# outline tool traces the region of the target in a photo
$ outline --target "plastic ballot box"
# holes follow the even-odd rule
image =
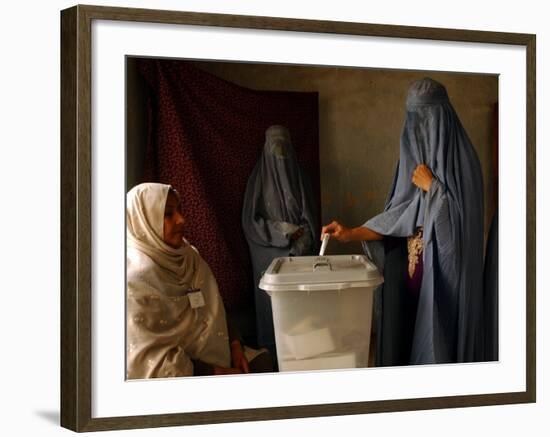
[[[259,287],[271,296],[279,371],[313,370],[367,367],[368,363],[373,301],[373,290],[384,281],[376,267],[364,255],[334,255],[329,256],[287,257],[274,259],[261,278]]]

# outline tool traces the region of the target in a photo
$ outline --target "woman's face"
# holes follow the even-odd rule
[[[271,154],[278,158],[284,159],[287,158],[288,152],[286,143],[283,141],[274,141],[272,145],[270,150]]]
[[[165,243],[174,248],[180,248],[183,244],[183,230],[185,222],[185,219],[182,213],[181,207],[181,203],[178,197],[174,192],[170,191],[168,194],[164,214],[164,232],[163,239]]]

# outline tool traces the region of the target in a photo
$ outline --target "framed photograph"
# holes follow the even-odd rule
[[[536,402],[535,328],[535,35],[481,31],[89,6],[77,6],[61,11],[61,425],[76,432]]]

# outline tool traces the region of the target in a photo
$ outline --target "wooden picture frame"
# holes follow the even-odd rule
[[[536,294],[535,283],[536,245],[535,240],[536,194],[535,128],[536,99],[535,57],[536,35],[479,31],[279,18],[87,6],[79,6],[61,11],[61,379],[61,425],[77,432],[152,427],[356,414],[536,402]],[[526,227],[526,390],[519,392],[339,403],[167,414],[93,418],[92,413],[92,331],[91,327],[92,305],[91,267],[92,259],[92,217],[91,213],[92,191],[91,177],[92,95],[91,89],[92,37],[91,29],[93,20],[141,22],[251,29],[435,40],[440,41],[486,43],[526,47],[526,134]]]

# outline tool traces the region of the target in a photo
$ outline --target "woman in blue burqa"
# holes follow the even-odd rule
[[[399,160],[393,182],[383,212],[357,228],[348,228],[335,221],[321,230],[342,241],[362,241],[366,252],[384,274],[384,284],[376,293],[375,313],[377,337],[376,362],[378,366],[479,361],[484,360],[482,319],[483,309],[483,182],[479,159],[471,142],[450,102],[444,86],[428,77],[413,83],[408,92],[406,117],[401,135]]]
[[[265,347],[276,357],[274,330],[270,296],[258,287],[262,275],[274,258],[280,257],[308,255],[313,254],[318,246],[318,227],[312,193],[309,182],[300,168],[291,141],[290,134],[287,128],[275,125],[267,128],[263,152],[249,178],[245,192],[242,216],[242,224],[245,236],[249,246],[251,257],[255,290],[256,323],[258,344]]]

